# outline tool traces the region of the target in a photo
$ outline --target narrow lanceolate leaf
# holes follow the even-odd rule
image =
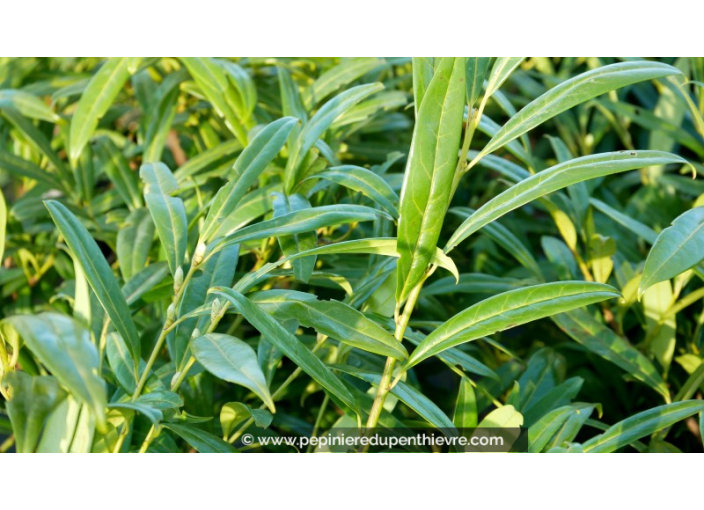
[[[140,176],[144,183],[144,197],[153,220],[159,239],[162,244],[167,257],[167,261],[172,274],[183,264],[187,247],[188,225],[185,207],[182,200],[178,197],[174,197],[170,195],[178,190],[178,183],[167,166],[162,163],[149,163],[141,166]]]
[[[16,156],[7,151],[0,151],[0,168],[18,178],[27,178],[35,180],[42,184],[54,189],[63,190],[67,189],[64,185],[55,174],[42,168],[30,161]]]
[[[642,295],[648,288],[657,283],[672,278],[694,266],[704,259],[704,207],[696,207],[682,214],[674,220],[671,226],[663,230],[658,236],[647,257],[639,288],[639,294]]]
[[[529,427],[528,436],[528,451],[531,453],[537,453],[555,446],[561,446],[564,441],[571,442],[594,410],[594,405],[584,404],[574,404],[557,408],[546,414],[535,423]]]
[[[137,273],[133,275],[131,279],[122,287],[122,292],[128,305],[132,305],[138,301],[142,296],[164,282],[168,278],[169,272],[168,264],[164,261],[160,261],[149,265]]]
[[[341,342],[366,351],[398,359],[405,359],[408,355],[406,349],[392,335],[362,313],[343,303],[334,300],[326,301],[318,300],[315,295],[297,291],[279,290],[272,290],[253,294],[251,298],[259,307],[280,321],[297,320],[301,326],[310,327]]]
[[[101,428],[106,425],[105,408],[107,404],[107,395],[105,383],[98,374],[98,350],[91,341],[89,332],[73,319],[56,313],[42,313],[34,316],[24,315],[15,316],[5,319],[19,334],[31,351],[51,372],[72,395],[91,408]]]
[[[358,414],[362,414],[356,401],[347,388],[319,358],[300,342],[300,340],[290,333],[272,317],[240,293],[229,288],[215,287],[210,292],[223,297],[235,307],[245,318],[252,325],[275,346],[334,397]]]
[[[137,173],[132,171],[127,160],[124,156],[119,148],[107,137],[99,137],[95,146],[95,151],[99,156],[102,167],[118,193],[128,207],[133,210],[143,205],[142,197],[139,189]]]
[[[587,312],[583,310],[574,310],[568,313],[557,315],[551,318],[559,327],[573,339],[588,349],[620,367],[636,379],[648,384],[665,398],[669,398],[669,391],[658,371],[649,359],[626,341],[600,322],[596,320]]]
[[[507,213],[536,199],[565,187],[594,178],[655,165],[675,164],[687,164],[686,160],[676,155],[658,151],[621,151],[580,157],[542,171],[517,183],[482,206],[463,222],[449,240],[444,250],[447,253],[472,234],[484,226]]]
[[[486,92],[486,96],[487,98],[494,94],[506,80],[510,75],[521,63],[526,57],[498,57],[495,62],[487,81]]]
[[[271,220],[264,221],[244,228],[227,236],[212,246],[212,253],[229,245],[276,236],[298,234],[315,230],[319,228],[354,222],[372,221],[380,217],[389,217],[384,212],[364,206],[348,205],[334,205],[311,208],[290,213]],[[311,254],[312,250],[306,252]]]
[[[401,195],[398,235],[398,249],[401,256],[398,265],[396,299],[398,303],[404,302],[409,293],[423,277],[434,252],[451,195],[453,178],[458,155],[464,108],[465,86],[465,67],[463,58],[444,58],[438,65],[419,109]]]
[[[314,230],[290,236],[279,236],[278,240],[284,255],[289,256],[315,248],[317,245],[317,234]],[[275,218],[298,211],[310,209],[311,205],[306,198],[298,194],[294,194],[289,196],[282,194],[274,194],[273,208]],[[299,280],[307,283],[314,269],[316,260],[315,256],[296,259],[292,263],[295,277]]]
[[[278,67],[278,74],[282,108],[284,116],[292,116],[297,118],[304,122],[308,120],[307,112],[302,102],[298,88],[287,69],[283,67]]]
[[[196,450],[201,453],[236,453],[236,449],[220,438],[191,425],[183,424],[168,423],[163,426],[178,435]]]
[[[691,400],[660,406],[634,415],[614,425],[602,434],[591,439],[583,444],[584,452],[597,453],[610,453],[641,438],[652,434],[697,413],[704,411],[704,402]]]
[[[135,366],[140,358],[140,344],[139,335],[126,302],[119,285],[100,249],[89,233],[72,213],[59,202],[48,200],[45,204],[51,215],[58,230],[64,238],[74,258],[78,260],[92,289],[117,331],[126,342]]]
[[[308,152],[336,119],[365,98],[374,93],[381,90],[385,87],[379,83],[372,83],[351,88],[337,95],[325,103],[303,128],[291,147],[284,180],[284,189],[286,193],[291,193],[303,175],[299,175],[299,167]]]
[[[324,73],[315,81],[310,89],[310,93],[304,97],[304,101],[307,107],[311,107],[345,85],[350,83],[383,64],[384,62],[378,58],[362,57],[358,57],[344,60],[339,64]]]
[[[462,377],[460,381],[460,386],[456,402],[455,412],[453,418],[454,425],[458,428],[472,428],[477,426],[478,420],[478,415],[476,397],[471,381],[466,377]]]
[[[498,149],[536,126],[576,105],[613,90],[636,83],[681,73],[678,69],[662,63],[645,61],[637,61],[612,64],[583,73],[556,86],[527,105],[509,120],[492,138],[480,153],[478,159]]]
[[[483,88],[484,80],[486,76],[491,59],[490,57],[466,57],[466,97],[468,106],[472,109],[481,95]]]
[[[260,269],[242,278],[236,285],[236,289],[242,292],[247,290],[262,277],[284,264],[295,259],[311,255],[338,254],[372,254],[390,257],[399,257],[400,255],[397,250],[397,243],[395,238],[372,238],[366,239],[342,242],[320,247],[285,258],[273,263],[268,263]],[[460,276],[454,261],[443,253],[441,249],[436,248],[432,263],[451,272],[457,282]]]
[[[191,347],[193,354],[203,367],[218,378],[246,387],[258,395],[271,411],[275,413],[275,407],[264,375],[259,365],[255,351],[246,343],[239,339],[229,335],[214,333],[210,333],[192,340]]]
[[[163,414],[161,410],[143,404],[132,402],[116,402],[108,405],[108,408],[118,410],[127,416],[130,416],[134,412],[140,413],[149,419],[153,425],[157,425],[163,418]]]
[[[69,140],[69,154],[72,164],[77,161],[83,149],[97,128],[98,122],[108,110],[130,75],[129,69],[133,61],[133,57],[124,57],[122,58],[110,58],[91,79],[81,97],[71,120]]]
[[[198,154],[174,171],[174,175],[177,179],[180,185],[184,185],[189,178],[211,170],[223,167],[230,167],[235,159],[235,154],[242,150],[242,145],[237,139],[224,141],[213,147]]]
[[[474,305],[454,316],[431,333],[413,352],[405,368],[409,368],[422,361],[451,347],[545,317],[620,296],[616,289],[607,285],[588,282],[556,282],[527,287],[510,291],[494,296]]]
[[[292,129],[297,124],[298,120],[291,117],[285,117],[272,122],[256,135],[236,160],[230,182],[218,191],[209,210],[200,235],[201,240],[208,242],[219,229],[221,221],[233,212],[249,188],[254,184],[261,173],[271,162],[283,147]]]
[[[434,57],[412,57],[413,80],[414,106],[416,115],[432,79],[434,71]]]
[[[398,216],[398,197],[389,184],[383,178],[371,171],[364,168],[352,165],[344,165],[330,168],[323,172],[313,175],[308,179],[324,179],[346,187],[354,191],[360,192],[381,206],[396,219]]]
[[[144,207],[133,211],[127,218],[118,232],[117,239],[117,254],[120,265],[120,269],[125,281],[129,281],[131,278],[145,267],[149,252],[151,248],[155,229],[153,221],[148,211]]]
[[[15,110],[26,117],[56,123],[62,119],[38,97],[30,93],[19,90],[4,89],[6,90],[0,90],[0,110],[8,108]]]

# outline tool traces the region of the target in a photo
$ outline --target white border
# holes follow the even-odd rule
[[[3,2],[0,49],[18,56],[57,54],[83,55],[87,52],[109,56],[160,54],[194,55],[233,54],[249,56],[267,56],[283,54],[352,56],[413,54],[417,55],[465,53],[500,55],[522,51],[528,54],[619,55],[681,55],[689,51],[701,50],[701,25],[704,3],[675,0],[659,5],[615,0],[566,1],[454,0],[354,0],[250,0],[226,2],[211,0],[194,1],[126,0],[99,2],[92,0],[22,0]]]

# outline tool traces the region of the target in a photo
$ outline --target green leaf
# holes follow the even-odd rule
[[[157,425],[163,418],[163,414],[161,410],[155,408],[144,404],[133,402],[116,402],[108,405],[108,408],[112,409],[116,409],[122,412],[129,415],[133,412],[137,412],[143,415],[149,419],[153,425]],[[128,410],[128,414],[123,412]]]
[[[115,378],[120,386],[132,396],[136,389],[138,380],[137,373],[135,372],[133,363],[126,345],[121,336],[115,332],[110,332],[106,338],[106,342],[105,351],[109,365]],[[142,374],[146,365],[141,359],[140,361],[139,374]]]
[[[156,390],[142,395],[134,401],[135,403],[147,405],[159,410],[176,409],[182,407],[184,403],[181,397],[177,394],[173,392],[164,390]]]
[[[247,419],[251,417],[257,427],[267,429],[274,418],[270,412],[264,409],[253,409],[245,404],[238,402],[231,402],[223,405],[220,414],[220,422],[224,437],[228,437],[235,427]]]
[[[459,429],[473,428],[477,426],[478,420],[476,397],[471,381],[467,377],[462,377],[460,381],[460,385],[453,418],[454,425]]]
[[[568,313],[557,315],[551,318],[563,331],[576,341],[588,349],[620,367],[635,378],[649,385],[664,397],[669,399],[669,392],[662,378],[648,358],[633,347],[625,340],[619,336],[610,329],[593,318],[585,310],[574,310]]]
[[[144,183],[144,195],[146,203],[153,220],[159,238],[163,246],[172,275],[183,264],[187,248],[188,224],[185,207],[181,198],[170,196],[178,190],[178,183],[167,166],[162,163],[149,163],[141,165],[140,176]]]
[[[581,377],[573,377],[552,388],[533,400],[525,403],[524,407],[521,408],[524,418],[524,424],[529,427],[547,413],[558,407],[568,404],[575,398],[581,389],[584,381]]]
[[[284,178],[284,189],[287,194],[291,193],[301,178],[305,178],[304,174],[299,176],[299,167],[308,152],[337,118],[368,96],[383,89],[383,85],[379,83],[373,83],[353,87],[337,95],[324,104],[312,118],[305,125],[291,147]]]
[[[388,217],[386,213],[365,206],[349,205],[329,205],[296,211],[276,218],[258,223],[244,228],[219,240],[212,245],[211,254],[233,244],[238,244],[248,241],[263,239],[275,236],[298,234],[315,230],[319,228],[354,222],[372,221],[380,217]],[[305,256],[312,255],[313,250],[308,250]]]
[[[178,86],[181,78],[179,74],[173,74],[168,76],[160,88],[161,96],[158,102],[151,113],[151,118],[148,126],[144,143],[145,149],[142,159],[143,163],[157,162],[162,159],[162,153],[176,113],[177,102],[180,91]]]
[[[374,201],[382,207],[395,218],[398,218],[398,208],[399,198],[388,183],[381,177],[373,172],[364,168],[352,165],[342,165],[344,166],[333,167],[312,176],[307,179],[324,179],[344,186],[354,191],[360,192]]]
[[[0,169],[20,178],[27,178],[35,180],[40,183],[45,185],[52,189],[65,190],[64,185],[54,173],[47,170],[43,169],[32,162],[14,155],[7,151],[0,151]]]
[[[672,163],[687,164],[684,159],[676,155],[657,151],[622,151],[581,157],[551,167],[521,181],[483,205],[461,224],[451,237],[444,250],[446,254],[479,229],[509,212],[547,194],[579,182],[594,178],[655,165]]]
[[[397,243],[395,238],[372,238],[366,239],[342,242],[320,247],[285,258],[273,263],[266,264],[261,269],[246,276],[237,284],[236,289],[246,291],[261,278],[283,264],[301,257],[312,255],[337,254],[374,254],[392,257],[400,257],[396,248]],[[441,250],[436,248],[435,255],[431,262],[449,271],[454,275],[459,282],[459,273],[452,259],[444,254]]]
[[[484,82],[491,59],[490,57],[466,57],[466,99],[470,109],[473,108],[482,93]]]
[[[302,103],[299,91],[297,86],[291,77],[290,73],[283,67],[278,68],[279,83],[281,96],[282,110],[284,115],[295,117],[306,123],[308,117],[307,112]]]
[[[453,179],[457,163],[464,108],[465,86],[465,64],[463,58],[443,58],[436,67],[434,75],[419,109],[401,195],[398,234],[398,250],[401,255],[398,263],[396,299],[399,304],[405,301],[411,291],[423,277],[433,256],[444,218],[451,196]]]
[[[72,443],[77,434],[76,434],[81,412],[85,407],[69,394],[50,414],[46,420],[44,427],[44,431],[36,451],[40,453],[68,453],[71,449]]]
[[[234,109],[234,89],[229,82],[227,72],[214,59],[207,57],[188,57],[181,60],[208,101],[212,103],[218,115],[224,119],[226,124],[242,145],[246,145],[248,140],[247,132],[241,120]]]
[[[125,281],[129,281],[133,276],[141,271],[145,267],[152,244],[155,230],[154,224],[148,210],[143,208],[133,210],[129,215],[118,232],[117,237],[117,255],[122,275]]]
[[[6,241],[7,213],[7,209],[5,200],[1,188],[0,191],[0,261],[4,260],[4,253]]]
[[[523,425],[523,416],[511,405],[506,405],[492,411],[479,423],[478,428],[516,428]]]
[[[35,127],[33,123],[14,110],[5,110],[3,113],[7,120],[25,136],[26,140],[33,148],[46,157],[58,173],[63,184],[63,189],[71,192],[72,176],[66,167],[63,160],[59,156],[53,149],[50,142],[44,134],[39,128]]]
[[[200,239],[206,242],[210,241],[219,229],[221,221],[233,212],[247,191],[276,156],[284,145],[291,131],[296,125],[298,120],[291,117],[284,117],[273,122],[260,131],[252,140],[236,160],[231,179],[226,185],[219,190],[214,199],[201,230]]]
[[[203,305],[209,309],[215,296],[208,295],[208,289],[215,286],[231,286],[238,261],[239,251],[239,245],[232,245],[211,257],[204,263],[200,265],[198,270],[187,284],[177,311],[179,317],[183,317],[188,313]],[[210,313],[205,316],[184,320],[179,323],[174,334],[167,337],[168,344],[171,357],[177,367],[181,367],[183,362],[187,360],[188,349],[193,332],[197,327],[199,331],[205,332],[209,328]]]
[[[191,343],[191,348],[194,356],[208,371],[217,377],[226,381],[241,385],[249,389],[262,399],[272,413],[276,413],[275,408],[265,377],[260,368],[255,351],[246,343],[239,339],[229,335],[214,333],[210,333],[194,339]]]
[[[704,259],[704,207],[696,207],[682,214],[673,221],[672,225],[661,232],[655,241],[647,257],[639,287],[639,296],[643,295],[648,288],[655,284],[672,278],[696,265]]]
[[[497,57],[487,81],[485,97],[487,98],[493,95],[501,86],[516,68],[521,64],[525,57]]]
[[[583,443],[584,452],[599,453],[610,453],[632,443],[637,440],[670,426],[679,421],[700,412],[704,411],[704,402],[691,400],[659,406],[634,415],[612,426],[603,433]]]
[[[9,373],[3,382],[7,384],[11,398],[6,404],[6,410],[12,424],[12,428],[15,438],[16,452],[21,453],[32,453],[37,446],[45,421],[51,413],[66,397],[66,392],[62,390],[54,377],[48,376],[39,376],[33,377],[23,372],[14,371]]]
[[[138,184],[137,172],[132,171],[127,160],[119,149],[109,138],[102,136],[98,138],[95,148],[96,153],[99,155],[104,171],[127,206],[132,210],[142,207],[143,203]]]
[[[69,156],[72,166],[76,163],[81,153],[97,128],[98,122],[106,113],[130,76],[129,68],[133,65],[133,57],[123,57],[119,58],[109,58],[106,62],[91,79],[78,102],[70,124],[69,147]]]
[[[126,342],[132,356],[135,367],[140,357],[140,345],[139,335],[124,297],[110,267],[102,254],[101,250],[88,232],[68,209],[60,203],[52,200],[44,201],[60,233],[65,239],[74,258],[78,260],[93,291],[118,332]]]
[[[138,301],[142,296],[153,289],[158,285],[168,279],[169,273],[168,265],[164,260],[150,265],[133,275],[131,279],[122,287],[122,292],[128,305],[132,305]]]
[[[506,292],[489,298],[457,314],[432,332],[413,352],[406,365],[407,369],[432,356],[457,345],[545,317],[620,296],[616,289],[607,285],[588,282],[556,282],[522,288]]]
[[[278,240],[284,255],[289,256],[315,248],[317,245],[317,232],[311,231],[289,236],[279,236]],[[289,196],[279,193],[275,193],[273,202],[274,218],[276,218],[287,214],[311,208],[310,204],[307,199],[297,193]],[[307,283],[315,267],[316,256],[295,259],[292,263],[295,277],[299,280]]]
[[[295,320],[305,327],[310,327],[341,342],[366,351],[402,360],[409,356],[406,350],[394,336],[360,312],[345,304],[334,300],[326,301],[318,300],[315,295],[297,291],[279,290],[272,290],[251,294],[250,299],[266,312],[270,314],[280,321]]]
[[[46,105],[41,99],[30,93],[19,90],[4,89],[6,90],[0,90],[0,109],[10,108],[15,110],[26,117],[48,122],[57,123],[62,119]]]
[[[377,58],[363,57],[359,57],[344,60],[324,73],[315,81],[310,89],[310,93],[304,97],[304,102],[307,107],[311,107],[342,87],[354,81],[383,64],[383,61]]]
[[[546,414],[533,425],[529,426],[528,437],[528,451],[532,453],[537,453],[551,448],[556,446],[560,446],[565,442],[571,442],[594,410],[594,406],[587,404],[575,404],[558,408]]]
[[[492,138],[479,154],[479,159],[507,144],[536,126],[574,106],[612,90],[636,83],[681,73],[678,69],[662,63],[645,61],[634,61],[613,64],[594,69],[567,80],[553,88],[527,105],[509,120]]]
[[[235,154],[242,150],[242,144],[237,140],[229,140],[219,143],[214,147],[202,152],[190,159],[173,173],[180,185],[184,185],[187,180],[197,174],[206,172],[215,168],[230,168],[235,158]]]
[[[52,375],[78,399],[91,407],[100,427],[104,428],[106,424],[105,409],[107,402],[106,385],[98,374],[98,349],[91,343],[89,333],[79,323],[68,317],[54,313],[45,312],[37,315],[18,315],[5,319],[19,334],[33,354],[51,371]]]
[[[614,209],[603,202],[594,198],[590,198],[590,204],[617,223],[632,231],[634,233],[652,245],[657,237],[657,233],[646,225]]]
[[[190,425],[182,424],[166,423],[163,426],[177,434],[200,453],[236,453],[235,448],[216,436]]]
[[[425,95],[434,73],[434,57],[412,57],[413,81],[414,105],[415,112],[417,117],[419,108]]]
[[[210,292],[223,297],[228,301],[270,342],[324,388],[343,403],[358,414],[361,414],[356,401],[350,392],[322,361],[274,319],[240,293],[232,289],[215,287]]]

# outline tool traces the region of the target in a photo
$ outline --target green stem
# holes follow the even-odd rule
[[[122,449],[123,444],[127,435],[128,435],[130,424],[129,420],[126,418],[117,440],[114,448],[112,453],[120,453]]]
[[[386,397],[391,388],[391,380],[396,359],[389,357],[386,362],[373,404],[366,425],[366,429],[372,429],[376,427],[381,414]],[[423,278],[411,292],[400,317],[396,319],[395,337],[397,341],[402,342],[409,321],[414,307],[418,299],[425,278]]]
[[[326,392],[315,422],[311,437],[317,437],[321,422],[326,409],[329,402],[329,396]],[[306,452],[309,453],[313,451],[313,444],[309,444],[307,448]]]

